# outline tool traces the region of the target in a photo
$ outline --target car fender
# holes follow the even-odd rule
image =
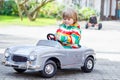
[[[84,56],[82,60],[82,66],[83,66],[86,59],[86,58],[90,56],[91,58],[92,56],[95,61],[96,59],[95,55],[96,55],[93,49],[89,49],[84,52]]]
[[[62,62],[65,60],[63,60],[65,56],[64,54],[58,53],[48,53],[50,54],[44,53],[43,55],[39,55],[38,59],[38,63],[41,67],[40,70],[43,70],[45,64],[49,59],[54,58],[55,58],[59,60],[61,65],[65,63]],[[61,67],[61,66],[60,65],[60,67]]]

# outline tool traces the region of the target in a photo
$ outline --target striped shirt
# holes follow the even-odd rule
[[[60,41],[65,48],[78,48],[80,44],[81,34],[80,26],[76,23],[76,24],[69,26],[64,25],[66,24],[61,24],[57,30],[56,33],[56,39]]]

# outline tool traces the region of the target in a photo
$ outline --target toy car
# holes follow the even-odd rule
[[[94,50],[83,46],[79,47],[81,48],[75,49],[67,49],[63,48],[63,47],[58,41],[50,40],[39,40],[36,46],[16,46],[10,47],[6,49],[4,55],[4,59],[3,64],[6,66],[13,67],[13,69],[19,73],[22,73],[26,71],[27,70],[33,70],[38,71],[40,72],[42,77],[44,77],[48,78],[53,77],[56,73],[58,68],[59,69],[65,69],[76,68],[80,69],[85,72],[91,72],[93,70],[95,61],[96,60],[95,55],[95,54]]]
[[[85,24],[85,29],[88,29],[90,27],[94,27],[98,29],[98,30],[102,29],[102,23],[98,23],[97,21],[97,17],[94,15],[93,15],[89,18],[89,22],[87,22],[86,26]]]

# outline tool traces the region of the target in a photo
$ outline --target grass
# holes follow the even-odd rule
[[[42,18],[37,18],[36,21],[29,21],[29,19],[27,18],[23,18],[23,21],[21,21],[20,17],[10,16],[1,16],[0,14],[0,25],[19,25],[32,26],[42,26],[55,25],[56,23],[56,19]]]

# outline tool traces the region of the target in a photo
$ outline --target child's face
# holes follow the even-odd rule
[[[62,22],[68,26],[72,25],[74,22],[75,21],[71,18],[65,18],[62,20],[64,21]]]

